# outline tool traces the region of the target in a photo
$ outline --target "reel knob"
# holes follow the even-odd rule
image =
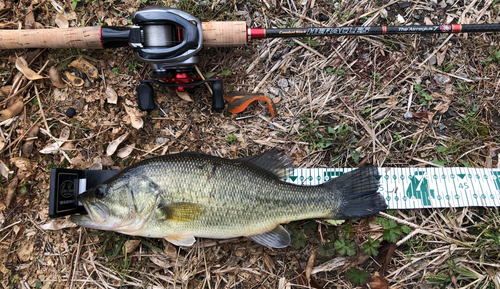
[[[212,85],[213,95],[212,104],[212,108],[215,110],[220,110],[224,109],[223,89],[222,80],[221,80],[217,78],[213,83]]]
[[[154,92],[153,88],[149,83],[141,82],[141,84],[137,87],[138,99],[138,106],[140,110],[145,111],[150,111],[154,109],[155,109],[154,98]]]

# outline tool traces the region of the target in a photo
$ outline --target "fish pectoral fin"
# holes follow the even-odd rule
[[[248,238],[262,245],[273,248],[282,248],[287,247],[291,241],[290,234],[280,225],[272,230],[265,233],[253,236],[248,236]]]
[[[162,206],[158,208],[162,213],[166,221],[173,222],[192,222],[197,220],[203,215],[205,211],[205,207],[201,205],[187,202],[181,202],[177,203],[173,203]]]
[[[193,235],[185,234],[177,234],[173,235],[169,235],[164,237],[164,239],[173,244],[179,246],[192,246],[196,241]]]

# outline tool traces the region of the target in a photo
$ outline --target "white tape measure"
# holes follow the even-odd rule
[[[458,207],[493,207],[500,206],[500,169],[454,168],[379,168],[379,174],[381,175],[379,191],[386,199],[389,209],[441,208]],[[353,169],[294,169],[291,176],[285,181],[300,185],[318,185]]]

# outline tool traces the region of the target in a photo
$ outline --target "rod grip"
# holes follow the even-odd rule
[[[69,48],[92,49],[102,49],[100,37],[101,26],[95,26],[93,27],[79,27],[59,29],[60,28],[48,29],[10,30],[0,30],[0,49],[34,48]]]
[[[246,22],[242,21],[214,21],[210,22],[202,22],[203,38],[203,47],[224,47],[239,46],[247,44],[247,29]]]

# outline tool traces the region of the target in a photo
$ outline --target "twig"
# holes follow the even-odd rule
[[[75,275],[75,273],[77,269],[80,252],[81,246],[81,244],[82,230],[80,229],[79,239],[78,244],[75,261],[74,265],[72,274],[71,279],[71,283],[69,288],[73,288],[73,283]],[[70,264],[73,265],[73,264],[74,263]],[[70,272],[71,274],[71,269]]]
[[[5,227],[0,229],[0,233],[1,232],[8,229],[9,228],[16,225],[20,223],[22,221],[18,221],[16,222],[11,224]]]
[[[35,92],[37,99],[41,114],[43,118],[44,124],[46,128],[47,131],[52,138],[55,138],[51,135],[50,130],[50,129],[47,122],[42,105],[42,103],[40,99],[38,91],[37,86],[35,86]]]
[[[415,224],[402,219],[396,217],[385,213],[383,212],[379,212],[379,214],[386,218],[394,220],[398,222],[419,230],[424,233],[438,237],[449,242],[454,242],[464,246],[470,247],[474,247],[473,246],[464,242],[451,238],[447,237],[443,235],[432,232],[429,231]]]
[[[461,155],[458,159],[458,160],[465,156],[466,155],[476,150],[482,149],[486,147],[487,146],[480,146],[482,147],[478,147],[470,150]]]
[[[293,37],[293,41],[299,45],[314,53],[315,54],[324,59],[328,58],[327,57],[319,53],[319,52],[305,44],[301,42],[294,38]]]
[[[195,67],[195,69],[202,79],[203,80],[205,80],[205,78],[201,72],[197,65],[193,66]],[[212,88],[207,84],[209,83],[205,82],[205,86],[207,87],[210,92],[210,94],[213,94]]]

